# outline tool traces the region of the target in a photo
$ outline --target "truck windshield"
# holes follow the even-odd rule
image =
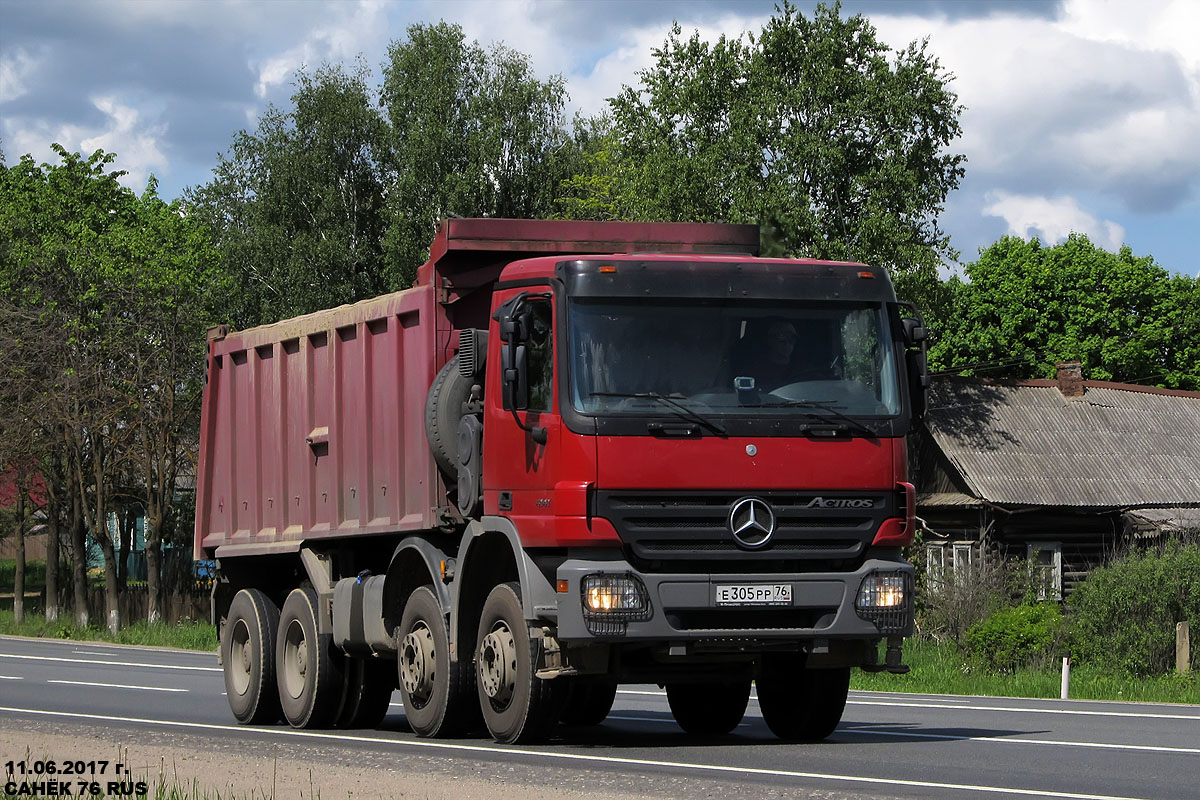
[[[586,414],[661,414],[665,397],[700,414],[890,416],[899,414],[898,377],[886,311],[880,303],[778,303],[683,300],[646,302],[605,299],[573,298],[568,315],[572,405]]]

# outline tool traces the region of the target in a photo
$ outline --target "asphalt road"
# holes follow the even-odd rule
[[[684,735],[673,722],[663,692],[654,686],[622,687],[612,714],[603,726],[565,730],[549,744],[535,747],[498,746],[486,739],[420,740],[407,730],[397,693],[390,714],[378,731],[297,731],[285,726],[254,728],[237,725],[228,710],[215,654],[0,637],[0,729],[54,723],[146,743],[156,736],[190,736],[207,746],[267,754],[285,748],[319,761],[388,766],[437,763],[443,772],[487,776],[501,769],[538,775],[537,782],[587,791],[596,786],[667,796],[759,797],[764,796],[947,798],[951,797],[1176,798],[1200,797],[1200,707],[1178,705],[969,697],[854,692],[837,732],[824,744],[780,744],[765,728],[753,698],[744,723],[730,736],[706,740]],[[4,762],[19,754],[0,753]]]

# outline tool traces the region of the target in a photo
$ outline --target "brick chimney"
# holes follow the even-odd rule
[[[1056,363],[1057,375],[1057,385],[1062,395],[1067,398],[1082,397],[1086,390],[1083,382],[1081,361],[1076,360]]]

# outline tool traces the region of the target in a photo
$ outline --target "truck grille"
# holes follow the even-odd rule
[[[889,492],[781,492],[777,491],[683,492],[596,491],[594,513],[611,521],[620,536],[630,558],[640,562],[639,566],[653,570],[697,566],[708,571],[771,571],[771,565],[793,569],[799,561],[812,570],[830,562],[861,558],[883,519],[896,515],[896,495]],[[775,529],[767,544],[753,550],[737,544],[728,523],[733,504],[749,496],[763,500],[775,515]],[[870,508],[837,508],[837,501],[872,501]],[[823,503],[835,507],[815,507]]]

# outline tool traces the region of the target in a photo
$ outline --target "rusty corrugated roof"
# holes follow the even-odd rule
[[[925,424],[937,444],[975,496],[992,503],[1110,508],[1200,505],[1200,393],[1150,392],[1143,388],[1087,382],[1084,396],[1066,399],[1054,385],[998,384],[961,379],[935,380]]]

